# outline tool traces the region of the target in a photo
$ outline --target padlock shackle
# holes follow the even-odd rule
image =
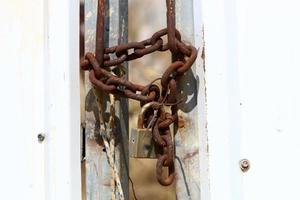
[[[165,111],[163,105],[157,102],[150,102],[146,104],[141,108],[140,114],[139,112],[138,119],[137,128],[138,128],[142,129],[144,125],[144,123],[145,113],[150,109],[159,110],[160,118],[162,115],[163,119],[165,115]]]

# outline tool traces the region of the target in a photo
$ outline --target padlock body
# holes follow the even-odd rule
[[[129,143],[129,153],[130,157],[135,158],[156,158],[155,150],[154,147],[154,143],[152,139],[152,133],[151,129],[132,129]]]

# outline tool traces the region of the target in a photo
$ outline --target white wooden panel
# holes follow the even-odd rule
[[[0,87],[1,92],[0,109],[1,133],[0,148],[1,153],[0,178],[0,191],[2,199],[44,199],[45,184],[44,167],[44,146],[37,141],[37,134],[44,131],[43,77],[44,51],[44,5],[43,1],[31,1],[24,2],[15,0],[9,1],[1,1],[0,12],[0,19],[1,27],[0,31],[1,55],[0,63],[1,69],[0,78],[1,82]]]
[[[239,66],[241,98],[242,124],[243,125],[241,149],[242,156],[249,158],[252,164],[252,168],[248,173],[243,176],[244,192],[243,196],[245,200],[255,199],[259,200],[268,199],[273,199],[278,200],[283,199],[296,200],[300,199],[300,194],[297,186],[300,178],[300,171],[299,173],[300,161],[298,158],[300,154],[300,130],[299,126],[300,116],[300,92],[299,88],[300,82],[299,76],[300,28],[299,21],[300,15],[299,10],[300,2],[291,0],[283,1],[273,1],[267,0],[262,2],[257,0],[251,1],[247,1],[243,2],[238,2],[237,7],[239,42]]]
[[[0,191],[2,199],[17,199],[34,200],[53,199],[75,200],[80,199],[80,157],[79,132],[80,128],[79,111],[79,73],[78,26],[79,14],[78,9],[79,1],[57,0],[46,1],[38,0],[31,0],[25,1],[11,0],[9,1],[1,1],[0,14],[1,29],[0,33],[1,53],[0,65],[2,70],[0,77],[2,97],[0,106],[1,112],[1,156],[2,162],[0,172]],[[44,133],[47,139],[42,143],[38,143],[37,137],[38,133]]]
[[[210,156],[211,200],[255,200],[272,199],[276,200],[285,199],[299,199],[300,195],[297,188],[297,183],[300,177],[298,170],[300,163],[298,156],[300,152],[300,141],[298,121],[300,116],[299,101],[300,96],[298,87],[299,83],[298,73],[299,61],[298,56],[300,40],[299,36],[300,28],[297,22],[300,16],[298,9],[300,4],[296,1],[266,1],[204,0],[204,19],[205,31],[207,82],[208,129]],[[243,158],[248,158],[252,166],[247,173],[242,173],[239,168],[239,160]]]
[[[205,47],[206,78],[207,84],[207,111],[209,151],[210,190],[212,200],[241,200],[241,178],[238,164],[240,157],[240,123],[239,100],[238,80],[237,69],[237,39],[235,9],[235,2],[231,1],[215,0],[209,1],[203,0]]]
[[[48,200],[53,199],[76,200],[81,198],[80,163],[80,122],[79,67],[79,0],[49,0],[45,8],[47,18],[45,22],[46,28],[46,45],[45,86],[45,109],[46,121],[45,128],[48,138],[46,141],[46,176],[47,185],[46,196]]]

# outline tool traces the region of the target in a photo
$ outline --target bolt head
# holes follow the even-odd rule
[[[242,171],[243,172],[247,172],[249,170],[250,166],[250,161],[247,159],[242,159],[241,161],[240,159],[239,165],[240,163],[240,168]]]
[[[45,135],[41,133],[39,133],[37,137],[38,138],[38,142],[40,142],[40,143],[44,141],[45,139]]]

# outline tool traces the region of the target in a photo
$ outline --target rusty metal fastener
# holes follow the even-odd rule
[[[43,133],[39,133],[37,136],[38,140],[38,142],[42,143],[45,139],[45,135]]]
[[[157,179],[160,184],[164,186],[168,186],[171,185],[175,177],[175,169],[174,162],[170,163],[167,167],[168,167],[168,175],[165,179],[162,175],[162,170],[164,162],[168,159],[168,156],[164,154],[165,155],[160,156],[157,162],[156,167],[156,173]]]
[[[242,159],[241,161],[240,159],[239,165],[240,163],[240,168],[242,171],[243,172],[247,172],[250,168],[250,161],[247,159]]]

